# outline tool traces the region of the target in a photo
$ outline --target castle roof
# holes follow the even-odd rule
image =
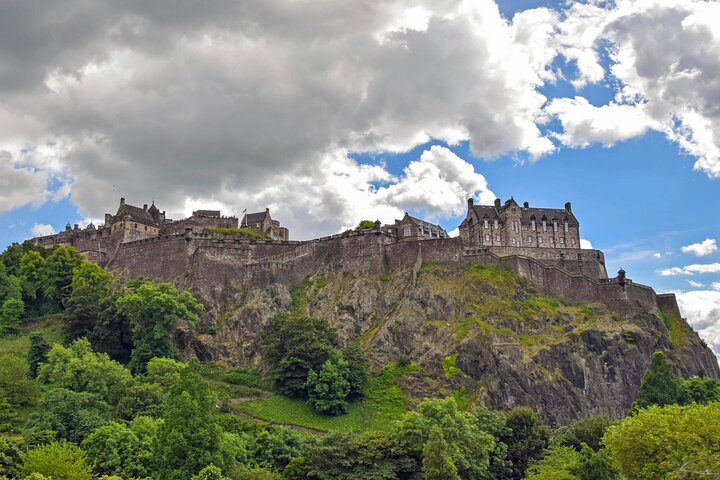
[[[407,216],[419,226],[430,229],[436,229],[440,232],[447,233],[440,225],[431,223],[416,217],[410,216],[410,215],[406,213]]]
[[[129,204],[123,203],[119,208],[116,216],[121,217],[129,216],[130,218],[139,222],[144,223],[154,224],[156,222],[153,218],[150,213],[142,208],[134,206]]]
[[[269,214],[267,210],[266,211],[254,213],[250,213],[245,215],[244,216],[241,223],[242,226],[245,226],[256,223],[262,223]]]
[[[154,200],[148,210],[148,213],[152,216],[154,216],[160,212],[158,208],[155,206],[154,202]]]
[[[496,219],[502,220],[504,216],[502,215],[506,210],[512,206],[520,209],[521,215],[521,221],[524,223],[530,223],[532,216],[539,222],[544,216],[549,222],[554,218],[561,222],[566,217],[570,226],[576,226],[580,224],[572,212],[565,209],[540,208],[519,206],[513,200],[509,200],[498,209],[495,205],[473,205],[472,209],[480,220],[486,217],[490,220]]]

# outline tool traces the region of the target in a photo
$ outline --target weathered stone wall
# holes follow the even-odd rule
[[[223,228],[234,229],[238,228],[238,219],[235,217],[222,217],[200,216],[192,216],[186,219],[165,223],[160,226],[160,235],[184,234],[187,229],[199,232],[207,228]]]

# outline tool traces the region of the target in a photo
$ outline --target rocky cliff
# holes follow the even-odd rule
[[[404,388],[411,400],[454,394],[468,401],[501,410],[525,404],[537,410],[548,423],[564,423],[589,414],[603,414],[617,418],[626,414],[637,393],[642,377],[654,351],[665,350],[680,376],[709,376],[720,380],[720,371],[715,357],[681,317],[638,306],[626,308],[619,314],[601,303],[569,304],[558,298],[544,296],[529,280],[502,266],[471,263],[464,266],[446,266],[418,261],[415,265],[387,269],[383,274],[354,272],[328,264],[320,268],[292,291],[280,283],[258,288],[197,289],[210,309],[198,335],[188,331],[180,332],[179,342],[202,357],[223,359],[248,367],[263,367],[258,338],[266,322],[279,311],[293,310],[327,319],[338,331],[341,344],[359,339],[375,369],[395,361],[416,360],[419,372],[405,380]]]

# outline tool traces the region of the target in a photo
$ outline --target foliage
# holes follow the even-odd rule
[[[12,478],[18,477],[21,460],[20,455],[25,449],[25,448],[21,440],[0,436],[0,473],[4,474]]]
[[[117,405],[117,417],[127,420],[131,420],[138,416],[146,416],[156,418],[162,416],[162,404],[165,398],[165,392],[160,385],[153,383],[136,383],[127,389],[125,393]]]
[[[33,449],[21,455],[22,463],[21,471],[28,475],[36,473],[52,478],[67,480],[89,480],[93,478],[91,466],[86,463],[86,453],[74,444],[63,442],[53,442]]]
[[[442,365],[444,375],[446,379],[450,379],[456,376],[461,374],[462,372],[456,365],[456,361],[457,355],[449,355],[443,358]]]
[[[40,366],[47,362],[48,354],[51,348],[43,336],[41,332],[32,332],[30,335],[30,344],[27,356],[27,362],[29,367],[28,372],[28,376],[33,379],[38,376]]]
[[[180,373],[178,382],[170,388],[163,417],[164,422],[159,429],[155,446],[155,456],[157,460],[156,471],[160,477],[170,480],[186,480],[216,459],[218,455],[220,440],[220,428],[214,417],[215,403],[208,386],[199,373],[200,368],[197,361],[191,361]]]
[[[266,234],[260,231],[248,228],[229,228],[211,227],[205,229],[209,232],[224,235],[237,235],[249,237],[257,239],[265,240],[270,238]]]
[[[287,396],[303,398],[307,397],[306,382],[309,370],[319,371],[321,367],[329,357],[333,349],[332,344],[335,339],[335,332],[325,320],[297,315],[277,315],[269,323],[262,335],[263,351],[264,358],[273,366],[273,377],[278,391]]]
[[[164,389],[168,389],[177,383],[180,377],[180,373],[185,367],[182,363],[170,358],[165,358],[157,357],[151,359],[147,364],[147,369],[145,377],[147,382],[158,384]]]
[[[146,431],[141,428],[136,431],[133,427],[146,425],[139,421],[128,426],[114,422],[97,429],[83,441],[82,447],[87,453],[88,457],[95,465],[95,469],[99,474],[114,475],[127,478],[134,477],[146,477],[151,475],[152,447],[152,436],[148,436]]]
[[[454,399],[449,398],[442,400],[428,400],[420,403],[415,411],[408,412],[398,424],[399,440],[400,444],[420,460],[433,427],[438,426],[448,444],[450,457],[462,479],[477,478],[482,478],[489,473],[489,453],[494,449],[494,441],[492,436],[479,429],[475,417],[470,413],[458,411]]]
[[[170,337],[170,332],[179,320],[184,319],[193,325],[198,319],[198,313],[203,310],[203,306],[197,302],[188,291],[179,292],[169,283],[156,283],[149,280],[135,285],[133,289],[119,296],[116,302],[119,312],[127,316],[130,322],[133,345],[130,363],[130,367],[133,372],[140,373],[145,372],[148,361],[154,357],[173,357],[175,352]]]
[[[355,227],[353,231],[355,232],[359,232],[364,230],[373,229],[375,228],[375,222],[374,222],[370,220],[361,220],[356,227]]]
[[[38,387],[28,378],[28,366],[24,358],[18,355],[0,355],[0,391],[4,392],[10,404],[17,406],[32,404],[36,400],[38,393]]]
[[[474,416],[479,429],[493,436],[495,445],[490,455],[489,473],[491,478],[495,480],[503,480],[512,478],[512,464],[507,457],[508,446],[504,443],[503,438],[507,437],[512,431],[507,427],[505,416],[498,412],[492,411],[484,407],[480,407],[473,411]]]
[[[22,324],[21,319],[25,312],[25,306],[21,298],[13,297],[4,301],[0,307],[0,336],[15,334],[19,332],[21,324]]]
[[[317,375],[314,370],[310,370],[307,376],[306,387],[308,394],[308,401],[314,410],[321,414],[338,415],[346,413],[348,405],[346,400],[350,390],[350,385],[348,378],[349,367],[340,354],[335,354],[324,363]]]
[[[237,368],[232,371],[224,375],[223,380],[228,383],[235,385],[239,385],[256,388],[269,389],[272,385],[258,370],[249,370],[241,368]]]
[[[507,416],[506,425],[510,431],[501,437],[502,441],[508,446],[507,458],[512,462],[513,468],[512,478],[517,479],[522,478],[531,460],[536,460],[541,458],[543,450],[548,446],[549,434],[547,429],[532,410],[526,407],[512,409]]]
[[[546,451],[545,455],[541,459],[533,461],[527,470],[524,480],[544,480],[548,479],[559,480],[578,480],[578,478],[572,471],[578,464],[580,460],[581,454],[572,447],[564,446],[553,446]]]
[[[602,438],[606,428],[613,423],[609,418],[601,415],[591,415],[575,421],[569,425],[560,427],[553,433],[552,443],[554,444],[572,447],[579,451],[581,450],[583,444],[584,444],[596,451],[600,450]]]
[[[286,428],[265,428],[256,434],[248,446],[248,454],[252,459],[252,463],[260,467],[270,468],[281,471],[289,464],[292,459],[300,456],[302,448],[306,438],[303,434],[291,430]]]
[[[41,367],[38,378],[41,383],[68,389],[77,392],[90,392],[106,402],[115,406],[127,389],[133,382],[130,372],[123,366],[109,358],[107,354],[93,352],[90,343],[87,339],[82,338],[75,341],[67,347],[57,344],[53,346],[48,355],[47,363]]]
[[[720,382],[711,378],[690,378],[681,381],[680,385],[682,394],[683,403],[692,403],[705,404],[720,401]]]
[[[112,275],[94,263],[84,262],[74,270],[70,288],[71,292],[66,301],[64,316],[66,335],[67,339],[71,341],[88,335],[93,329],[98,319],[103,315],[107,308],[107,302],[111,300],[112,284]]]
[[[42,289],[43,295],[46,305],[44,313],[56,313],[62,311],[68,298],[71,293],[71,288],[73,272],[82,265],[83,259],[72,246],[57,246],[52,249],[50,254],[46,259],[44,272]]]
[[[630,480],[652,480],[672,477],[676,473],[678,478],[695,478],[697,477],[680,475],[682,470],[720,472],[720,402],[707,405],[693,405],[687,406],[669,405],[662,407],[655,405],[648,407],[608,428],[603,440],[612,458],[618,466],[623,476]],[[697,475],[698,478],[712,478]]]
[[[95,395],[85,392],[76,392],[62,388],[55,388],[45,392],[40,401],[38,410],[33,414],[28,425],[30,437],[51,438],[79,443],[98,428],[110,422],[110,407]]]
[[[13,421],[17,418],[17,414],[13,407],[8,401],[4,392],[0,389],[0,432],[11,430]]]
[[[361,348],[357,342],[351,343],[342,350],[342,357],[348,365],[347,374],[347,380],[349,384],[350,390],[348,394],[348,399],[358,398],[364,395],[368,380],[368,363]]]
[[[191,480],[228,480],[227,477],[224,477],[221,469],[214,465],[210,464],[201,470],[198,474],[193,476]]]
[[[457,470],[450,457],[448,445],[439,426],[435,425],[432,428],[423,452],[423,478],[426,480],[451,480],[460,479]]]
[[[645,374],[641,384],[637,399],[633,406],[633,409],[645,408],[651,405],[657,405],[661,406],[680,403],[682,402],[682,392],[679,381],[673,372],[671,364],[662,352],[655,352],[651,362]]]

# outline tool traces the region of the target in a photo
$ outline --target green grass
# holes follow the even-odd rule
[[[266,377],[264,377],[258,370],[248,370],[241,368],[236,368],[236,369],[224,375],[223,380],[227,383],[254,388],[258,388],[268,390],[272,389],[272,381]]]
[[[678,348],[684,346],[688,343],[688,338],[690,333],[687,327],[684,323],[682,319],[671,315],[666,315],[660,311],[659,315],[668,329],[670,340],[674,348]]]
[[[265,240],[270,238],[262,232],[253,229],[247,228],[234,228],[236,229],[229,228],[211,227],[206,229],[206,231],[223,235],[237,235],[260,239]]]
[[[59,313],[29,320],[22,328],[21,332],[16,335],[12,335],[0,338],[0,355],[10,354],[26,356],[30,345],[29,336],[30,332],[35,331],[39,331],[50,345],[63,342],[64,336],[62,329],[62,317]]]
[[[278,395],[264,399],[238,403],[230,408],[272,423],[286,425],[294,425],[327,432],[357,432],[369,430],[386,431],[392,428],[394,421],[400,419],[407,410],[406,398],[398,384],[399,379],[417,370],[417,366],[413,363],[406,365],[389,365],[377,376],[371,379],[367,388],[365,397],[350,404],[348,411],[345,415],[333,417],[314,413],[304,400],[292,399]]]

